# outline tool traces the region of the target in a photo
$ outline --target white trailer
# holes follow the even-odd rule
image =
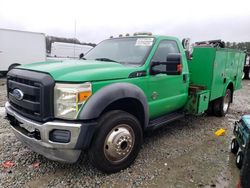
[[[6,29],[1,29],[0,27],[0,73],[5,74],[8,70],[8,69],[14,65],[25,64],[37,62],[41,62],[46,60],[46,45],[45,34],[32,32],[14,30]]]
[[[71,43],[57,42],[53,42],[51,48],[51,52],[50,56],[52,57],[63,58],[79,58],[80,54],[86,54],[92,47],[88,45],[77,44]]]

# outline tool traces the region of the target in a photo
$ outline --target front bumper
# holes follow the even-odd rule
[[[44,123],[36,122],[32,120],[26,118],[22,116],[16,112],[12,109],[8,101],[5,105],[6,116],[10,121],[12,126],[11,126],[17,138],[29,147],[34,151],[52,160],[61,161],[66,162],[73,163],[77,161],[81,153],[82,149],[86,148],[89,144],[93,134],[96,123],[85,123],[61,121],[56,120]],[[68,143],[53,142],[50,139],[49,133],[54,130],[66,130],[70,132],[70,139]],[[39,133],[39,137],[31,136],[30,132],[26,130],[35,130]]]

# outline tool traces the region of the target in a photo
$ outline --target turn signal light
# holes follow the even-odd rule
[[[86,91],[78,93],[78,102],[86,101],[91,95],[93,93],[90,91]]]
[[[178,64],[177,67],[177,72],[180,72],[181,74],[182,70],[182,64]]]

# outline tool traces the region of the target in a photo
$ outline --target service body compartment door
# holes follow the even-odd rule
[[[242,81],[242,77],[244,65],[246,56],[246,54],[241,52],[242,53],[238,53],[238,56],[239,54],[237,61],[238,61],[238,65],[237,63],[238,67],[235,69],[237,69],[237,73],[235,86],[235,90],[238,89],[239,89],[243,86],[241,86]]]
[[[210,91],[208,90],[202,90],[200,91],[194,92],[190,92],[189,97],[189,99],[187,105],[186,104],[185,108],[189,114],[191,114],[198,115],[204,113],[208,108]]]
[[[198,114],[202,113],[208,109],[209,99],[209,91],[205,91],[201,92],[197,94],[198,98],[197,114]]]
[[[225,50],[226,51],[222,50],[224,51],[218,51],[216,52],[216,56],[214,61],[213,78],[211,90],[211,95],[210,100],[213,100],[222,96],[223,94],[226,82],[226,72],[225,68],[227,60],[227,51]]]

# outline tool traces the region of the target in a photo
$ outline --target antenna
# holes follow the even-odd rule
[[[75,19],[74,28],[74,49],[73,47],[74,51],[74,59],[75,57],[75,50],[76,36],[76,21]]]

